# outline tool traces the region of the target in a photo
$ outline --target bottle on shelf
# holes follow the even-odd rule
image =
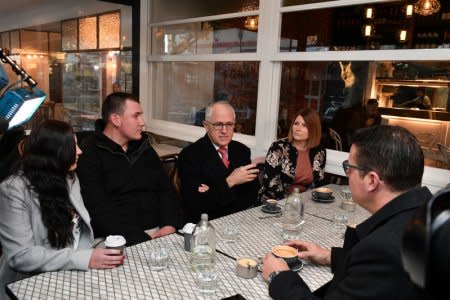
[[[286,200],[282,217],[282,236],[284,240],[292,240],[299,239],[300,237],[304,221],[303,219],[304,213],[304,204],[300,196],[298,188],[294,188],[294,190],[291,194]]]
[[[208,214],[202,214],[201,219],[194,229],[192,237],[191,254],[190,260],[190,264],[192,271],[196,272],[200,272],[211,269],[215,266],[216,260],[216,234],[215,230],[212,225],[208,221]]]

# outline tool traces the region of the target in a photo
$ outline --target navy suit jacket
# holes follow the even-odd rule
[[[200,218],[201,213],[207,213],[210,219],[216,218],[249,208],[256,203],[256,197],[258,186],[256,180],[229,188],[226,179],[234,169],[251,163],[250,153],[250,149],[241,143],[232,140],[228,146],[228,156],[230,163],[228,170],[224,165],[217,151],[207,135],[206,135],[184,149],[183,149],[179,156],[178,163],[178,168],[180,179],[180,184],[186,219],[187,222],[198,222]],[[201,193],[197,190],[200,184],[206,184],[209,188],[208,192]]]

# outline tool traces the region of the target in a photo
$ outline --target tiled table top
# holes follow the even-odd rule
[[[300,194],[305,204],[305,213],[330,220],[333,220],[334,215],[339,211],[343,211],[340,207],[342,200],[341,191],[344,186],[332,184],[326,186],[333,190],[333,195],[335,198],[334,202],[328,203],[320,203],[312,200],[311,191],[307,191]],[[350,225],[355,225],[359,224],[365,220],[370,216],[370,213],[358,205],[356,205],[356,210],[353,212],[345,212],[348,217]]]
[[[40,274],[8,285],[9,290],[20,299],[203,299],[202,295],[197,291],[193,275],[189,268],[189,253],[184,251],[183,237],[174,234],[126,248],[127,258],[124,265],[110,270],[70,271],[49,272]],[[260,216],[268,216],[261,211],[261,206],[218,219],[212,221],[218,235],[217,250],[235,258],[247,256],[258,258],[269,252],[272,246],[282,243],[280,218],[259,219]],[[305,205],[305,223],[303,229],[303,238],[326,247],[339,246],[343,243],[342,237],[331,230],[332,219],[340,204],[340,186],[329,185],[335,191],[336,201],[327,205],[311,201],[309,192],[302,194]],[[207,299],[219,299],[240,293],[247,299],[269,299],[267,285],[263,280],[260,272],[256,278],[248,280],[235,276],[235,260],[219,253],[217,257],[219,272],[219,287],[214,295],[209,295]],[[311,289],[315,290],[332,278],[329,268],[306,264],[299,273]],[[169,268],[159,272],[151,271],[147,260],[150,248],[166,245],[171,249]],[[227,223],[240,224],[240,237],[236,242],[226,243],[222,240],[220,229]],[[350,222],[359,223],[368,217],[368,213],[359,207],[349,217]]]
[[[189,253],[184,250],[184,241],[182,236],[172,234],[172,235],[133,246],[126,249],[127,258],[123,266],[109,270],[71,271],[47,272],[8,285],[9,289],[20,299],[205,299],[197,290],[193,275],[189,268]],[[235,264],[234,260],[218,253],[217,258],[219,273],[219,284],[215,294],[208,295],[207,299],[219,299],[240,293],[247,299],[269,299],[267,285],[263,280],[260,273],[253,279],[242,279],[235,275]],[[171,249],[169,267],[162,271],[151,271],[147,259],[151,247],[157,247],[163,244]]]

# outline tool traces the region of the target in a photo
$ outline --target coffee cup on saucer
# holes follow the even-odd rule
[[[290,246],[284,245],[278,245],[273,247],[271,253],[275,256],[279,258],[282,258],[287,263],[290,268],[298,262],[298,250],[295,248]]]
[[[266,203],[265,208],[269,210],[276,210],[277,208],[278,201],[274,199],[269,199],[265,201],[267,202]]]
[[[314,189],[312,192],[313,197],[314,197],[318,199],[328,199],[332,198],[332,196],[333,190],[329,188],[325,187],[321,187]]]

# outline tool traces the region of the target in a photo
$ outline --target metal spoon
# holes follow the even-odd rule
[[[267,216],[263,216],[257,217],[260,219],[273,218],[277,218],[281,217],[282,214],[280,213],[276,214],[275,214]]]

